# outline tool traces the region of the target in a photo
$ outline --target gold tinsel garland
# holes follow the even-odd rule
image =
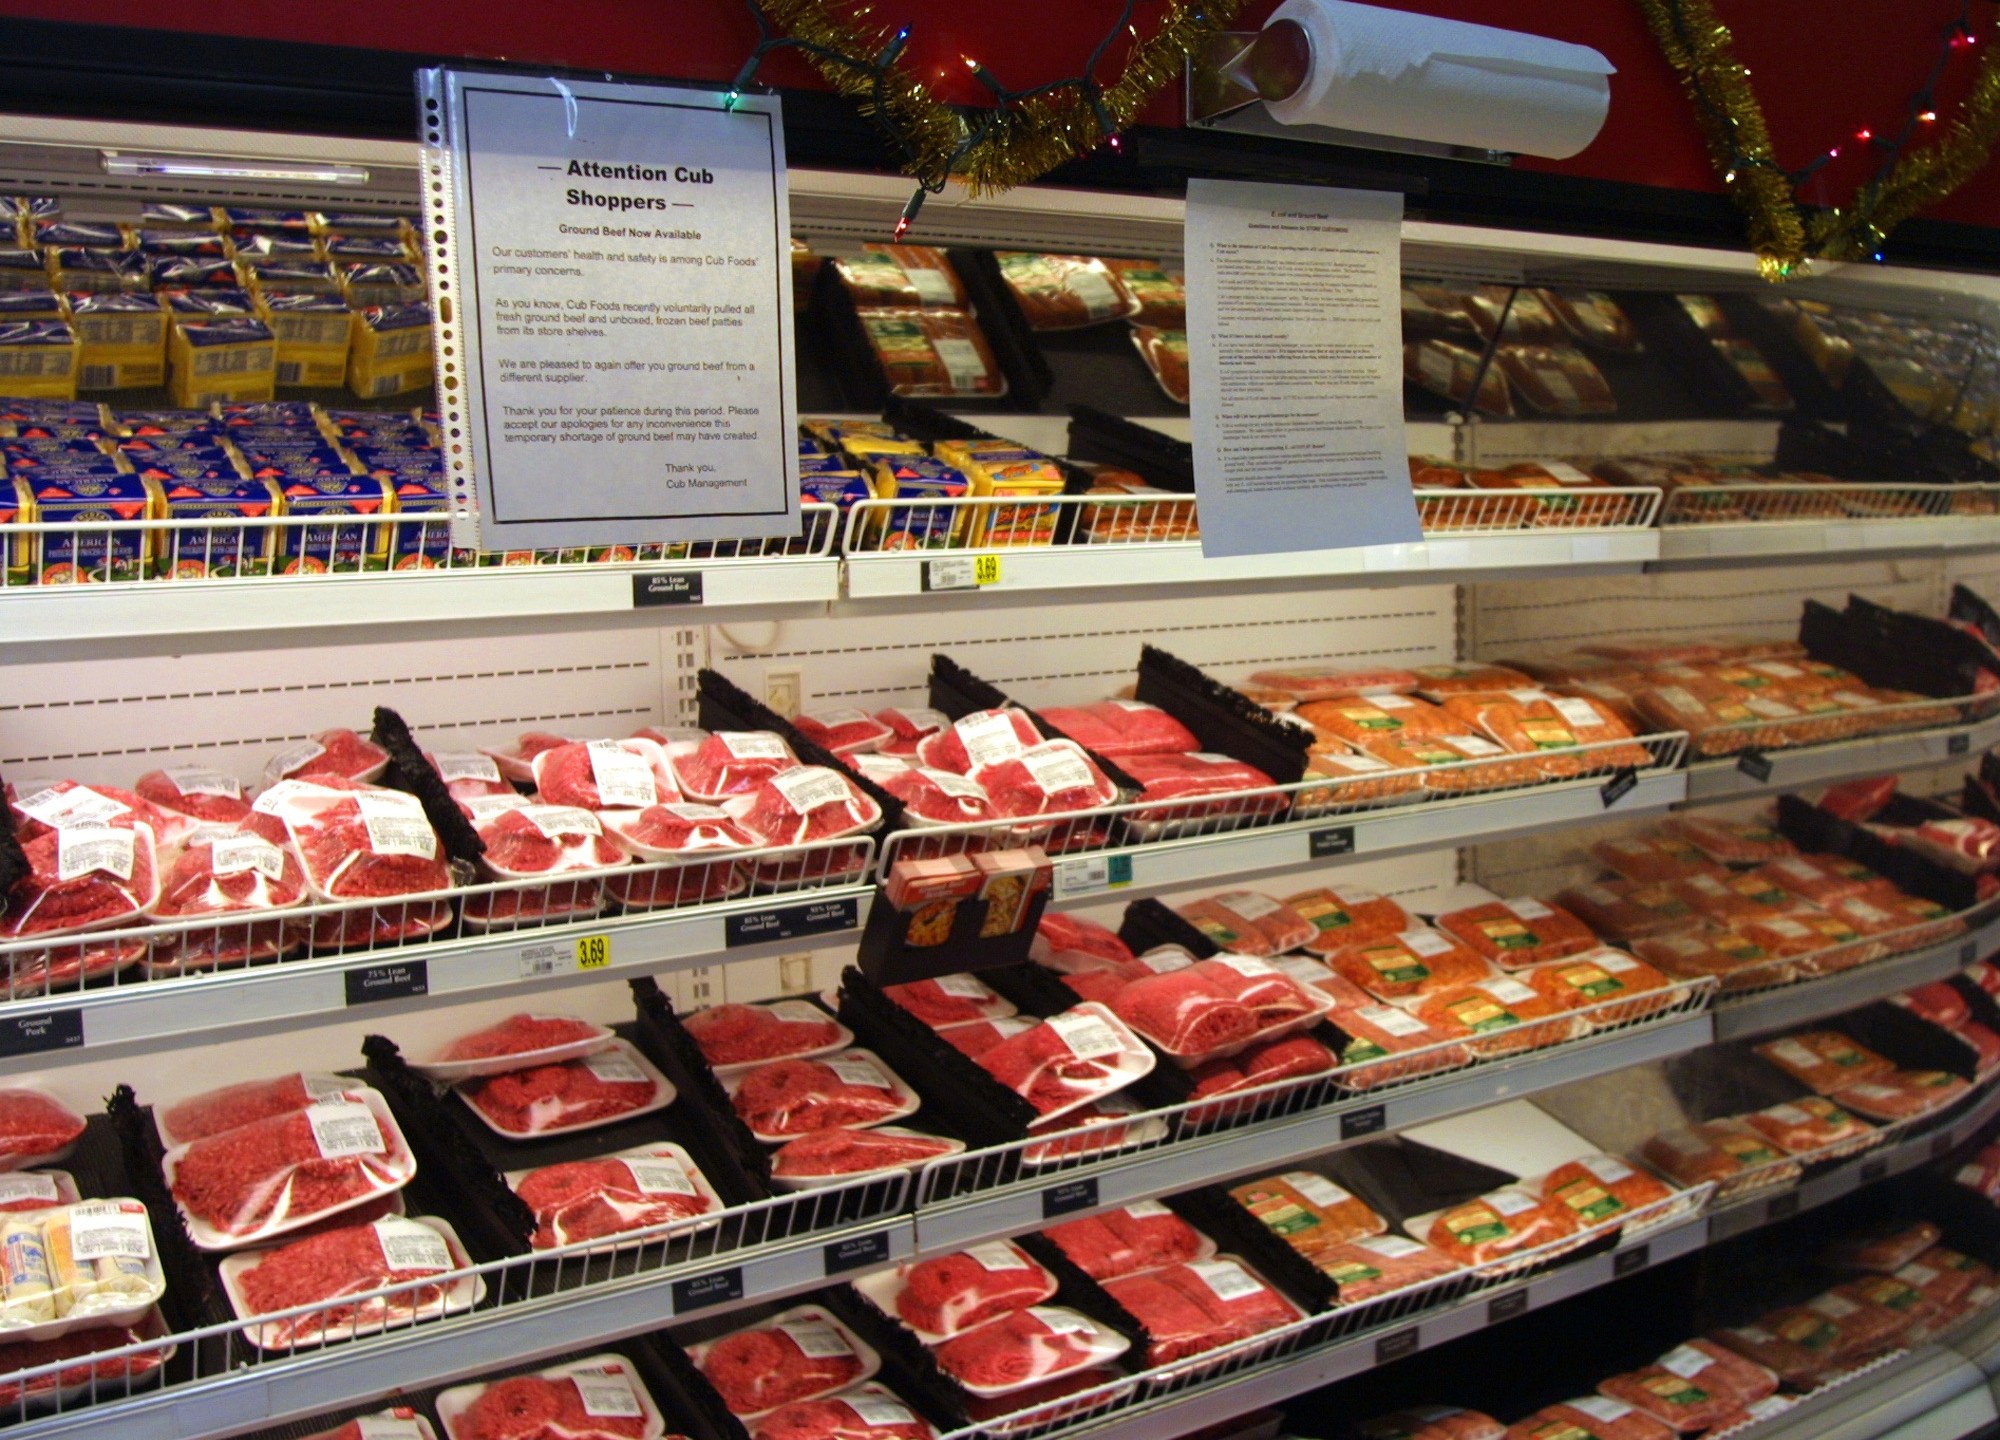
[[[763,10],[783,33],[806,44],[805,55],[835,90],[870,112],[877,111],[912,156],[907,170],[927,188],[938,189],[951,175],[962,179],[974,195],[993,193],[1034,180],[1128,127],[1158,89],[1179,77],[1185,58],[1203,37],[1227,26],[1241,0],[1206,0],[1198,6],[1170,0],[1153,35],[1136,44],[1120,76],[1108,85],[1066,85],[1003,104],[972,119],[941,101],[909,74],[900,57],[880,75],[831,57],[876,55],[891,45],[892,28],[851,16],[825,0],[763,0]]]
[[[1886,174],[1864,186],[1851,203],[1805,217],[1794,198],[1794,180],[1777,161],[1748,69],[1736,59],[1731,34],[1707,0],[1637,0],[1662,50],[1692,100],[1712,158],[1730,196],[1745,215],[1752,248],[1765,278],[1779,281],[1800,270],[1812,258],[1851,260],[1874,256],[1889,233],[1905,219],[1951,194],[1985,164],[2000,136],[2000,44],[1988,43],[1972,88],[1937,140],[1898,155]]]

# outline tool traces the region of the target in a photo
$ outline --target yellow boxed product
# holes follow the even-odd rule
[[[41,289],[0,290],[0,323],[22,321],[62,321],[68,319],[68,312],[62,297],[44,285]]]
[[[258,318],[254,297],[247,291],[238,289],[210,289],[206,290],[170,290],[158,292],[167,312],[170,338],[173,329],[183,323],[204,323],[214,320],[249,319]]]
[[[432,384],[433,359],[430,306],[424,301],[404,304],[369,306],[354,312],[351,322],[351,346],[347,375],[349,390],[363,398],[376,398],[428,387]]]
[[[989,458],[964,465],[975,497],[997,498],[1021,497],[1024,501],[1063,494],[1065,483],[1063,474],[1054,463],[1044,458],[1005,460]],[[1052,504],[1020,503],[977,507],[971,543],[977,548],[1053,544],[1059,507]]]
[[[283,513],[278,487],[269,479],[244,480],[232,477],[208,479],[171,478],[160,482],[163,517],[171,521],[236,521],[241,523],[175,529],[162,544],[154,564],[163,574],[170,566],[176,579],[190,579],[269,574],[278,539],[277,527],[253,523]]]
[[[277,341],[277,385],[328,388],[339,386],[345,378],[351,343],[351,314],[343,300],[331,295],[266,293],[260,299],[260,316]]]
[[[104,475],[82,467],[38,471],[30,481],[35,521],[59,527],[37,534],[34,544],[34,571],[39,584],[67,584],[135,580],[153,572],[160,538],[156,530],[144,528],[68,529],[60,527],[157,520],[162,516],[164,503],[159,484],[149,477],[129,474]]]
[[[0,483],[0,525],[29,524],[35,520],[35,510],[31,490],[27,482],[18,477]],[[5,546],[4,583],[9,586],[27,583],[31,578],[32,538],[28,533],[17,532],[8,539]]]
[[[43,250],[50,278],[58,290],[72,293],[80,291],[110,292],[125,291],[143,292],[150,288],[151,276],[143,252],[89,249],[80,247],[60,247]]]
[[[280,574],[376,571],[386,569],[394,525],[383,521],[395,509],[388,482],[373,476],[327,474],[309,477],[299,476],[277,481],[284,515],[325,518],[328,523],[281,527],[275,559]]]
[[[75,399],[78,376],[80,344],[68,323],[59,321],[0,321],[0,393],[16,398]]]
[[[212,404],[273,399],[276,368],[276,342],[268,326],[253,318],[176,323],[169,345],[170,377],[169,393],[173,404],[183,408],[204,408]]]
[[[159,386],[165,382],[167,318],[163,304],[156,296],[125,293],[80,293],[70,298],[71,325],[81,344],[78,387],[84,390],[147,388]]]

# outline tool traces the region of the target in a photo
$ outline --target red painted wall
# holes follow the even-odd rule
[[[739,0],[596,0],[589,4],[496,3],[492,0],[350,0],[338,5],[301,4],[296,0],[153,0],[143,8],[116,0],[0,0],[0,14],[386,48],[689,78],[725,79],[733,74],[755,34]],[[1737,35],[1739,56],[1750,66],[1784,164],[1795,166],[1838,143],[1845,153],[1816,177],[1806,199],[1835,204],[1872,168],[1853,132],[1891,127],[1935,56],[1940,29],[1959,9],[1954,0],[1713,0]],[[1522,162],[1538,168],[1682,189],[1718,189],[1685,99],[1631,0],[1389,0],[1400,8],[1528,30],[1595,46],[1618,66],[1610,117],[1598,141],[1566,162]],[[1022,86],[1070,72],[1116,13],[1114,0],[932,0],[874,0],[877,14],[912,26],[911,60],[969,102],[978,99],[959,57],[975,54],[1009,85]],[[2000,165],[1993,165],[1935,212],[1940,218],[2000,226]],[[1949,68],[1938,108],[1947,112],[1977,60],[1962,51]],[[815,83],[798,61],[781,56],[761,78],[788,86]],[[1276,0],[1251,0],[1243,25],[1266,14]],[[1175,124],[1175,105],[1163,102],[1146,118]],[[1992,0],[1973,0],[1976,20],[1991,22]],[[1155,0],[1141,0],[1140,16],[1158,13]]]

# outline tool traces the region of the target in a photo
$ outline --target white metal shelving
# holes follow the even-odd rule
[[[1691,802],[1721,801],[1748,798],[1800,787],[1932,766],[1970,758],[2000,741],[2000,716],[1968,724],[1877,736],[1807,747],[1761,751],[1746,761],[1740,756],[1695,761],[1687,767],[1687,799]]]

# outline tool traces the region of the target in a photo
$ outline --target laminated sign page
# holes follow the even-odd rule
[[[1422,538],[1407,472],[1400,333],[1400,194],[1196,179],[1188,184],[1186,234],[1188,331],[1195,473],[1204,553],[1223,556],[1415,542]]]
[[[426,108],[426,159],[452,182],[432,204],[433,227],[448,235],[438,287],[448,346],[439,359],[443,406],[469,441],[470,474],[454,469],[456,493],[477,495],[479,544],[493,550],[796,535],[799,527],[786,174],[778,100],[680,88],[430,70],[419,77]]]

